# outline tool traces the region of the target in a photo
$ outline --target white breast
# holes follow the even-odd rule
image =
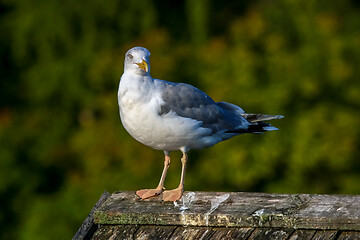
[[[200,148],[211,145],[216,143],[215,139],[209,139],[210,130],[205,128],[200,128],[201,122],[194,120],[177,116],[174,112],[170,111],[167,115],[159,115],[158,112],[162,103],[159,89],[155,89],[151,77],[146,79],[142,76],[123,76],[120,82],[118,94],[118,98],[121,120],[123,125],[130,135],[138,141],[146,145],[155,149],[169,151],[184,148],[188,149],[193,148]]]

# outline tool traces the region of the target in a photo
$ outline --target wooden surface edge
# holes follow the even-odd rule
[[[134,192],[119,192],[112,195],[119,198],[111,202],[111,197],[93,212],[94,223],[102,224],[161,225],[194,226],[199,227],[268,227],[302,229],[328,230],[332,229],[341,230],[360,230],[360,220],[359,211],[355,211],[356,215],[351,218],[343,218],[331,215],[317,216],[312,215],[306,216],[300,215],[305,211],[309,204],[313,204],[320,199],[326,199],[334,201],[333,199],[347,199],[348,202],[353,196],[354,202],[350,204],[350,209],[354,208],[354,204],[360,204],[360,196],[342,195],[320,195],[298,194],[274,194],[252,193],[234,193],[196,192],[200,196],[206,196],[206,200],[202,199],[198,205],[189,206],[190,210],[186,209],[181,210],[181,207],[174,207],[174,203],[161,203],[158,199],[146,201],[139,201],[135,196]],[[270,208],[265,204],[251,213],[239,213],[235,208],[233,213],[229,212],[223,213],[224,208],[233,208],[231,196],[237,197],[241,194],[245,194],[245,196],[256,196],[261,198],[263,196],[264,200],[274,201],[274,207]],[[209,202],[216,197],[225,195],[226,193],[230,196],[219,209],[213,207]],[[283,205],[285,200],[289,200],[289,208],[284,210],[284,212],[279,212],[279,208],[276,208],[276,197],[281,200]],[[205,213],[203,211],[195,212],[199,205],[208,207],[209,211]],[[117,211],[116,207],[122,204],[128,204],[129,211],[125,208]],[[140,210],[134,213],[135,204]],[[105,209],[110,204],[112,204],[112,209]],[[337,209],[337,205],[333,206],[324,204]],[[297,199],[306,199],[300,201]]]
[[[94,228],[94,220],[93,216],[95,211],[102,205],[111,194],[106,191],[103,192],[105,193],[103,193],[98,201],[92,209],[90,213],[86,218],[82,225],[80,227],[72,239],[73,240],[81,240],[90,239],[92,233],[96,231],[96,228]]]

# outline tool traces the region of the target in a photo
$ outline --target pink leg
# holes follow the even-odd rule
[[[160,195],[163,191],[164,187],[164,183],[169,165],[170,165],[170,157],[169,155],[165,155],[164,167],[160,181],[158,186],[154,189],[145,189],[139,190],[135,193],[142,199],[145,199],[153,197]]]
[[[179,200],[182,196],[184,188],[184,184],[186,168],[186,163],[188,158],[186,153],[184,151],[183,153],[183,157],[181,158],[182,166],[181,179],[178,188],[172,190],[166,191],[163,192],[163,201],[175,201]]]

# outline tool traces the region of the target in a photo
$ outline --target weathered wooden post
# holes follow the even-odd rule
[[[360,195],[354,195],[279,194],[233,192],[229,193],[213,192],[185,192],[182,200],[176,203],[170,202],[161,202],[161,197],[139,201],[134,192],[118,192],[111,194],[105,192],[100,199],[73,239],[293,239],[360,239]]]

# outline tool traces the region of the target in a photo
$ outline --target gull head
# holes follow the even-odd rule
[[[150,53],[146,48],[140,47],[134,47],[127,51],[126,55],[125,53],[125,58],[124,71],[130,71],[135,74],[140,75],[146,75],[150,73]]]

